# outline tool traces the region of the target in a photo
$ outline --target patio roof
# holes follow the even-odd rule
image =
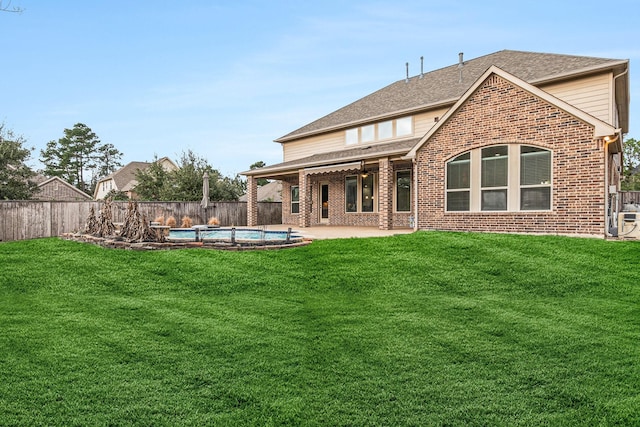
[[[242,172],[241,174],[247,176],[264,177],[266,178],[287,175],[297,174],[299,169],[319,167],[327,167],[344,165],[350,162],[358,162],[362,160],[391,156],[402,156],[408,153],[414,145],[420,141],[420,138],[413,138],[402,140],[379,144],[372,144],[368,146],[360,146],[350,149],[317,154],[310,156],[257,169]]]

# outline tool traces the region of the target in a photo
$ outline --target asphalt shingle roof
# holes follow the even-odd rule
[[[396,82],[296,130],[276,140],[276,142],[284,142],[303,136],[354,125],[381,117],[397,115],[441,104],[453,103],[490,67],[494,65],[529,83],[540,83],[616,65],[623,60],[569,55],[504,50],[466,61],[461,69],[459,63],[410,78],[408,82],[404,79]],[[459,80],[462,72],[462,81]]]

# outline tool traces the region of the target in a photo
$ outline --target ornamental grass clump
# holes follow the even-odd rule
[[[191,228],[192,226],[192,220],[190,217],[186,216],[184,216],[181,221],[181,228]]]
[[[177,223],[175,218],[173,216],[169,216],[167,219],[165,224],[171,228],[175,228]]]
[[[220,222],[218,218],[216,217],[212,217],[208,220],[207,224],[211,226],[219,226],[220,224]]]

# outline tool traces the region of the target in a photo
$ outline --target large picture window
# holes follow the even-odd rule
[[[396,173],[396,212],[409,212],[411,209],[411,170],[403,170]]]
[[[375,174],[370,173],[364,176],[355,175],[346,177],[345,180],[345,212],[373,212],[377,211],[376,200],[376,183]]]
[[[446,163],[446,210],[450,212],[461,211],[506,211],[551,210],[552,190],[552,152],[538,147],[512,144],[492,146],[471,150],[456,157]]]
[[[298,214],[299,212],[299,186],[291,186],[291,213],[294,214]]]

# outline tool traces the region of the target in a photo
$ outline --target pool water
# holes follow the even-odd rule
[[[232,238],[232,229],[228,228],[219,228],[215,229],[200,229],[197,235],[195,229],[171,229],[168,236],[169,239],[191,240],[195,240],[199,233],[199,240],[230,241]],[[253,241],[257,242],[268,241],[287,241],[287,231],[273,231],[250,229],[235,229],[235,239],[238,241]],[[292,233],[290,237],[290,241],[300,241],[301,237]]]

